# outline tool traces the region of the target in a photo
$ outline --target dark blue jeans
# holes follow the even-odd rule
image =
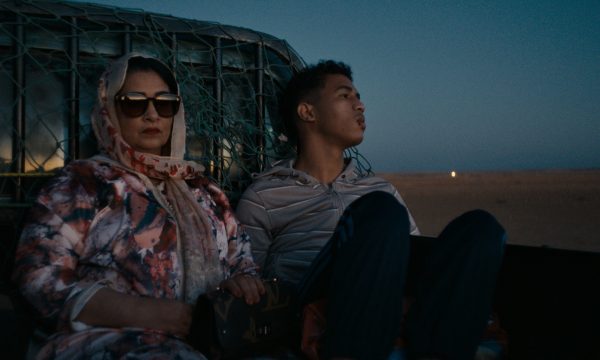
[[[403,334],[408,341],[408,354],[413,358],[434,356],[445,359],[472,359],[489,317],[497,274],[501,264],[506,233],[493,216],[482,210],[471,211],[452,221],[437,238],[424,239],[409,236],[408,211],[392,195],[382,192],[373,192],[358,199],[348,207],[339,222],[334,235],[314,260],[299,286],[300,301],[304,304],[323,297],[328,298],[327,317],[327,329],[324,339],[324,357],[348,357],[358,359],[385,359],[390,352],[395,338],[400,335],[403,312],[402,302],[406,293],[407,278],[413,286],[415,299],[406,318]]]

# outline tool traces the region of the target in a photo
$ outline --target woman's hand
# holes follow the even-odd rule
[[[76,319],[92,326],[99,326],[119,328],[126,327],[132,327],[152,329],[166,332],[177,336],[184,337],[188,335],[192,319],[193,306],[176,300],[162,299],[134,296],[120,293],[108,288],[102,288],[91,298],[79,314]]]
[[[222,281],[219,288],[225,289],[237,297],[244,297],[246,303],[250,305],[258,303],[260,300],[261,295],[265,294],[265,288],[262,280],[256,276],[245,274],[241,275],[237,275],[229,279]]]
[[[158,301],[152,303],[151,307],[157,312],[157,316],[152,321],[151,319],[150,327],[162,330],[174,335],[185,338],[189,333],[191,327],[193,311],[193,306],[189,304],[180,301],[163,299],[155,299]],[[148,317],[148,313],[144,316]]]

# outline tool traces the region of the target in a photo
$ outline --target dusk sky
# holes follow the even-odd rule
[[[352,66],[356,85],[366,106],[367,128],[365,141],[358,147],[377,172],[448,171],[600,168],[600,1],[405,1],[231,0],[209,1],[187,0],[99,0],[94,3],[135,9],[250,28],[284,39],[309,63],[329,58],[346,62]]]

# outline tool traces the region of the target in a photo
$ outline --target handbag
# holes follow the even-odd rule
[[[265,292],[258,304],[248,305],[243,298],[237,298],[227,291],[219,290],[199,296],[194,311],[190,333],[188,340],[197,349],[211,359],[236,359],[244,357],[260,355],[275,355],[281,352],[288,352],[297,348],[300,342],[300,312],[296,302],[295,288],[291,284],[274,279],[264,282]]]

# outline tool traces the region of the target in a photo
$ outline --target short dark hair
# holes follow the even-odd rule
[[[350,66],[342,62],[331,60],[321,60],[317,64],[309,65],[293,75],[281,95],[279,105],[279,110],[283,126],[283,131],[288,138],[289,142],[295,146],[298,142],[298,137],[296,121],[297,116],[296,111],[299,103],[316,90],[324,87],[327,75],[344,75],[352,81],[352,71]]]
[[[178,88],[176,80],[171,70],[162,62],[156,59],[147,57],[135,56],[128,59],[127,74],[129,74],[140,71],[140,72],[151,71],[157,73],[164,82],[168,85],[170,92],[174,94],[178,94]]]

